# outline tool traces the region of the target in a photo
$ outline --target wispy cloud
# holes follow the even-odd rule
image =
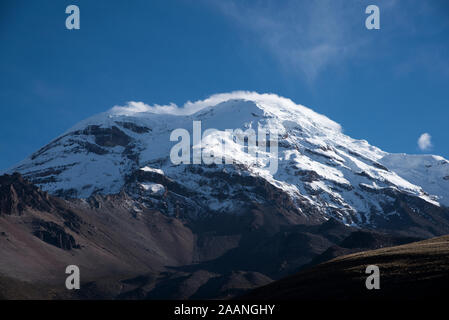
[[[312,1],[272,1],[268,0],[263,2],[223,1],[215,2],[216,7],[225,15],[238,24],[239,28],[250,32],[258,38],[261,42],[286,68],[300,71],[309,81],[313,81],[319,74],[329,66],[337,64],[350,57],[356,53],[358,48],[365,42],[358,32],[354,32],[355,28],[362,29],[365,24],[362,24],[364,11],[359,10],[362,6],[348,6],[346,1],[332,1],[328,0]],[[361,11],[358,14],[359,19],[354,19],[355,10]]]
[[[365,29],[365,7],[373,2],[362,0],[349,1],[343,0],[330,0],[308,1],[288,0],[284,1],[264,0],[256,1],[232,0],[226,1],[216,0],[211,3],[237,27],[240,33],[255,39],[279,61],[284,68],[302,74],[308,82],[312,82],[327,70],[336,67],[343,67],[355,59],[372,61],[374,55],[384,55],[387,50],[398,49],[394,44],[405,39],[423,37],[438,34],[448,23],[438,18],[438,24],[427,23],[440,14],[441,8],[436,4],[413,0],[403,3],[396,0],[378,0],[374,3],[380,7],[381,31],[369,31]],[[435,54],[435,49],[440,51],[442,44],[435,39],[436,43],[420,43],[423,58],[419,57],[419,61],[427,69],[434,71],[435,67],[428,61],[434,61],[439,67],[438,72],[447,73],[447,64],[444,59],[445,54]],[[416,62],[415,50],[403,49],[392,53],[401,56],[398,66],[403,73]],[[383,37],[374,37],[377,33],[381,32]]]
[[[417,142],[418,144],[419,149],[423,151],[427,151],[431,149],[432,148],[431,135],[428,133],[422,133]]]

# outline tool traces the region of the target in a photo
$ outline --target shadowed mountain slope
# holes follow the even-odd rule
[[[449,236],[444,236],[423,241],[416,242],[400,246],[391,247],[345,255],[307,269],[301,272],[257,289],[242,297],[244,299],[284,300],[301,299],[335,299],[339,300],[352,299],[440,299],[446,296],[449,285]],[[380,290],[366,290],[365,281],[368,276],[365,272],[367,265],[377,265],[380,270]]]

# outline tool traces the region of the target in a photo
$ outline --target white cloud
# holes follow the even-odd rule
[[[114,115],[121,116],[142,116],[146,113],[181,115],[191,115],[207,107],[214,106],[226,101],[233,100],[244,100],[267,105],[279,106],[283,108],[296,110],[300,112],[305,116],[321,125],[334,130],[341,131],[341,125],[320,114],[304,106],[296,104],[292,100],[270,93],[260,94],[256,92],[244,91],[234,91],[234,92],[215,94],[203,100],[199,100],[194,102],[188,101],[181,108],[173,103],[166,105],[149,105],[142,102],[137,102],[133,101],[129,102],[124,106],[114,106],[109,112]]]
[[[431,136],[429,133],[422,133],[417,142],[420,149],[420,150],[425,151],[429,150],[432,147]]]
[[[156,104],[151,106],[142,102],[130,101],[124,106],[114,106],[111,110],[112,113],[119,115],[130,115],[134,114],[147,112],[161,114],[182,114],[185,110],[179,109],[177,105],[173,103],[166,105],[160,105]]]
[[[130,115],[147,112],[152,113],[161,114],[184,115],[191,115],[207,107],[216,105],[229,100],[237,99],[254,101],[265,100],[263,101],[271,100],[282,101],[289,104],[294,104],[290,99],[284,98],[274,94],[260,94],[256,92],[242,91],[234,91],[234,92],[215,94],[203,100],[193,101],[195,102],[188,101],[181,107],[180,107],[173,103],[166,105],[150,105],[140,102],[130,101],[124,106],[114,106],[111,110],[112,113],[118,115]]]

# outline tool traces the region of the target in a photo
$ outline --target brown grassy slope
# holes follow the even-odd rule
[[[449,289],[449,236],[444,236],[427,240],[404,245],[356,253],[339,257],[268,285],[257,289],[241,298],[245,299],[277,299],[281,300],[304,299],[407,299],[442,298]],[[368,276],[365,272],[367,265],[377,265],[380,269],[380,290],[367,290],[364,282]]]

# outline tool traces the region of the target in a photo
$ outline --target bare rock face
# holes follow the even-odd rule
[[[74,248],[80,249],[80,245],[76,243],[74,237],[66,232],[63,227],[53,222],[49,221],[36,220],[33,222],[34,230],[33,234],[38,238],[47,243],[62,249],[65,250],[70,250]]]
[[[126,146],[130,141],[130,137],[128,136],[116,126],[112,126],[111,128],[101,128],[100,126],[92,125],[85,129],[80,133],[84,134],[95,135],[95,143],[100,146],[107,147],[122,146]]]
[[[53,206],[50,201],[47,193],[43,192],[31,183],[25,181],[19,173],[15,173],[13,174],[0,176],[0,215],[4,214],[13,215],[20,215],[27,209],[33,209],[45,211],[52,210]]]
[[[69,250],[80,247],[76,242],[72,235],[66,232],[65,227],[75,232],[79,232],[82,221],[75,213],[61,205],[60,201],[53,198],[26,180],[18,173],[0,176],[0,215],[15,215],[24,216],[24,222],[27,223],[31,219],[32,234],[41,240],[58,248],[65,250]],[[53,213],[56,222],[58,219],[60,224],[53,221],[45,221],[39,214],[33,215],[39,212]]]

